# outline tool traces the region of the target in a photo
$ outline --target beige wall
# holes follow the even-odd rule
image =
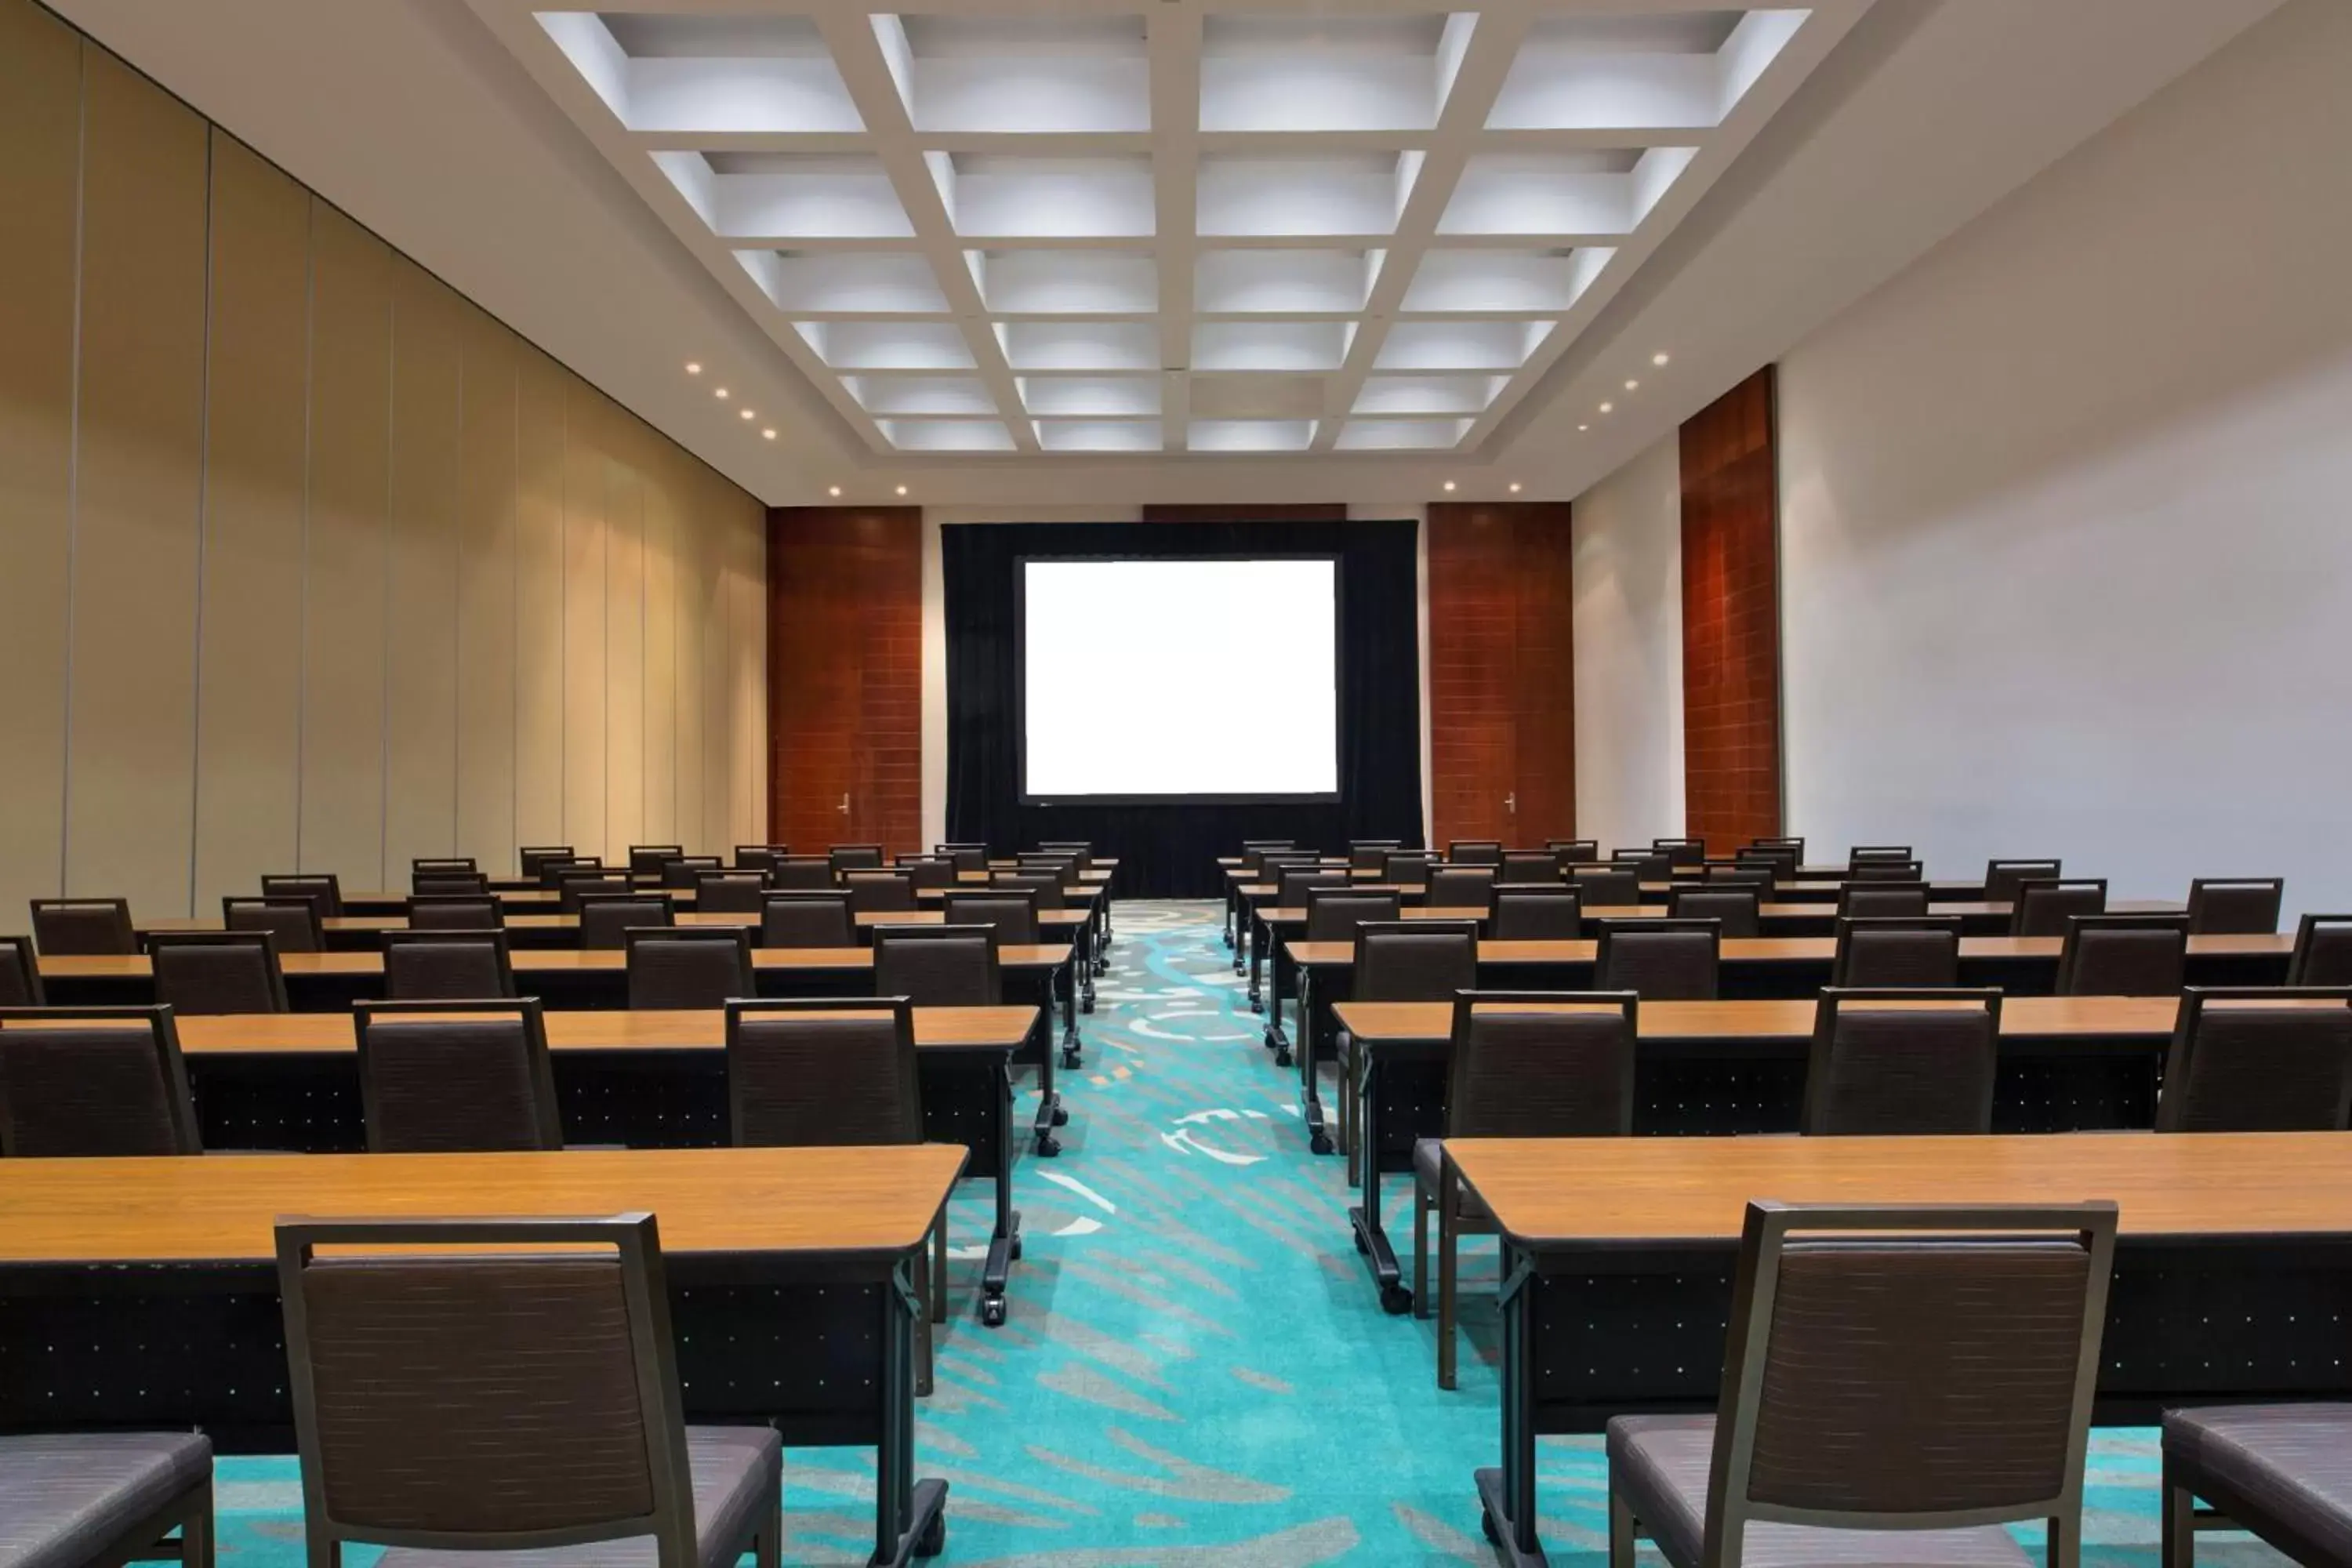
[[[716,849],[764,837],[764,550],[760,504],[311,194],[28,0],[0,0],[0,205],[11,230],[0,267],[0,931],[25,928],[30,896],[122,894],[141,915],[206,911],[268,870],[333,870],[352,888],[403,884],[410,857],[465,853],[503,870],[519,843],[566,842],[611,855],[639,840]]]

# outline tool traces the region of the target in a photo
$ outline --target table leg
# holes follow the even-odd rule
[[[1039,1065],[1040,1100],[1031,1131],[1037,1156],[1048,1159],[1058,1154],[1061,1145],[1053,1130],[1067,1124],[1069,1118],[1055,1087],[1053,1031],[1053,973],[1047,972],[1043,981],[1045,1040]],[[1012,1126],[1009,1105],[1005,1114],[1005,1127]],[[1009,1065],[1006,1093],[1010,1094]]]
[[[1499,1468],[1481,1468],[1475,1472],[1486,1537],[1499,1548],[1507,1568],[1547,1568],[1538,1533],[1536,1500],[1536,1438],[1533,1406],[1534,1362],[1531,1353],[1533,1270],[1506,1242],[1502,1260],[1506,1279],[1498,1294],[1503,1320],[1503,1362],[1500,1394],[1502,1463]]]
[[[1245,945],[1239,882],[1228,882],[1226,893],[1227,908],[1227,944],[1234,952],[1234,970],[1236,974],[1242,973],[1245,967],[1244,949]]]
[[[1412,1310],[1412,1291],[1402,1283],[1402,1272],[1392,1247],[1384,1231],[1381,1215],[1380,1127],[1379,1098],[1382,1075],[1378,1057],[1368,1053],[1362,1063],[1363,1084],[1354,1131],[1364,1159],[1361,1203],[1349,1212],[1358,1247],[1370,1259],[1383,1310],[1399,1316]]]
[[[1093,974],[1107,974],[1108,964],[1108,949],[1112,940],[1109,886],[1104,883],[1096,896],[1095,907],[1096,941],[1093,947]],[[1090,975],[1087,987],[1087,1009],[1090,1013],[1093,995],[1092,976]]]
[[[982,1272],[981,1321],[990,1327],[1002,1326],[1007,1312],[1006,1296],[1010,1264],[1021,1255],[1020,1215],[1013,1206],[1013,1091],[1009,1061],[999,1068],[996,1138],[1000,1157],[995,1181],[995,1220]],[[1050,1128],[1055,1115],[1050,1093],[1041,1107],[1034,1133],[1041,1156],[1059,1150]],[[1050,1076],[1050,1051],[1046,1069]]]
[[[1268,935],[1254,912],[1245,909],[1244,914],[1248,956],[1248,978],[1247,998],[1253,1013],[1264,1013],[1260,984],[1265,946]]]
[[[1107,940],[1106,933],[1097,929],[1091,918],[1082,928],[1083,942],[1079,954],[1082,991],[1080,998],[1080,1010],[1091,1016],[1095,1006],[1095,976],[1108,965],[1101,963],[1097,956],[1103,941]]]
[[[914,1314],[921,1309],[909,1286],[907,1261],[900,1259],[882,1292],[883,1374],[881,1384],[874,1563],[901,1568],[916,1558],[934,1556],[944,1548],[946,1481],[913,1479],[913,1407]]]
[[[1293,1058],[1292,1040],[1283,1031],[1281,1024],[1280,955],[1277,952],[1271,1038],[1276,1049],[1276,1065],[1280,1068],[1291,1067]],[[1297,1033],[1301,1049],[1311,1054],[1311,1043],[1307,1027],[1307,1001],[1311,972],[1294,959],[1291,963],[1295,992],[1299,1000],[1299,1022]]]
[[[1061,1041],[1062,1053],[1061,1065],[1066,1069],[1076,1070],[1082,1065],[1081,1043],[1076,1022],[1079,994],[1075,943],[1072,958],[1062,966],[1061,973],[1065,989],[1063,1015],[1064,1027]],[[1048,994],[1050,999],[1051,982],[1049,977]]]
[[[1301,1107],[1311,1152],[1318,1154],[1332,1153],[1333,1146],[1320,1097],[1312,1029],[1310,1026],[1313,970],[1304,964],[1299,969],[1301,999],[1301,1043],[1297,1052],[1300,1075]]]
[[[1287,1065],[1289,1058],[1289,1040],[1284,1030],[1282,1016],[1283,986],[1286,959],[1278,933],[1269,923],[1265,923],[1265,942],[1268,950],[1265,1046],[1276,1052],[1277,1065]]]

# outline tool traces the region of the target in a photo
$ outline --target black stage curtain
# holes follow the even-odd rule
[[[1250,837],[1289,837],[1304,847],[1339,852],[1349,838],[1388,837],[1419,845],[1421,807],[1416,528],[1414,521],[1259,521],[1212,523],[960,524],[942,530],[949,686],[948,833],[952,842],[985,842],[1000,856],[1051,840],[1089,840],[1097,855],[1119,859],[1118,891],[1132,897],[1209,897],[1223,893],[1214,861]],[[1285,553],[1335,554],[1340,571],[1340,799],[1335,804],[1023,805],[1019,791],[1021,735],[1016,731],[1017,563],[1024,557],[1248,557]],[[1216,694],[1233,702],[1232,744],[1246,747],[1259,725],[1280,722],[1285,704],[1281,671],[1270,669],[1253,690]]]

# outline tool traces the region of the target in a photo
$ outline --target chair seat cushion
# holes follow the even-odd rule
[[[2168,1459],[2185,1462],[2196,1479],[2209,1479],[2229,1489],[2242,1503],[2230,1510],[2234,1521],[2251,1527],[2272,1524],[2327,1554],[2324,1562],[2352,1564],[2352,1404],[2305,1404],[2187,1409],[2166,1413],[2162,1445]],[[2260,1510],[2261,1519],[2243,1518],[2243,1504]]]
[[[1433,1200],[1438,1191],[1443,1163],[1442,1140],[1420,1139],[1415,1142],[1412,1152],[1412,1163],[1417,1183]],[[1460,1201],[1457,1213],[1465,1216],[1481,1219],[1488,1213],[1484,1204],[1465,1184],[1457,1187]]]
[[[731,1568],[757,1527],[775,1506],[781,1489],[781,1438],[772,1427],[695,1427],[686,1431],[697,1525],[698,1556],[702,1568]],[[652,1568],[658,1559],[654,1538],[648,1535],[583,1545],[506,1552],[393,1549],[383,1552],[378,1568]]]
[[[94,1433],[0,1436],[0,1568],[72,1568],[96,1556],[136,1523],[211,1475],[212,1447],[207,1437],[193,1433]]]
[[[1643,1531],[1677,1568],[1692,1568],[1700,1560],[1715,1426],[1714,1416],[1620,1416],[1608,1423],[1606,1443],[1612,1489],[1627,1500]],[[1876,1565],[1880,1568],[2024,1568],[2033,1561],[2000,1526],[1935,1531],[1849,1530],[1753,1521],[1745,1531],[1741,1562],[1745,1568],[1808,1568],[1811,1565]]]

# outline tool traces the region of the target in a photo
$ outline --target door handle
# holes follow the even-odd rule
[[[1516,792],[1507,795],[1506,800],[1507,811],[1514,815],[1516,814]]]
[[[844,793],[837,809],[840,814],[848,815],[850,811],[850,796],[848,793]]]

